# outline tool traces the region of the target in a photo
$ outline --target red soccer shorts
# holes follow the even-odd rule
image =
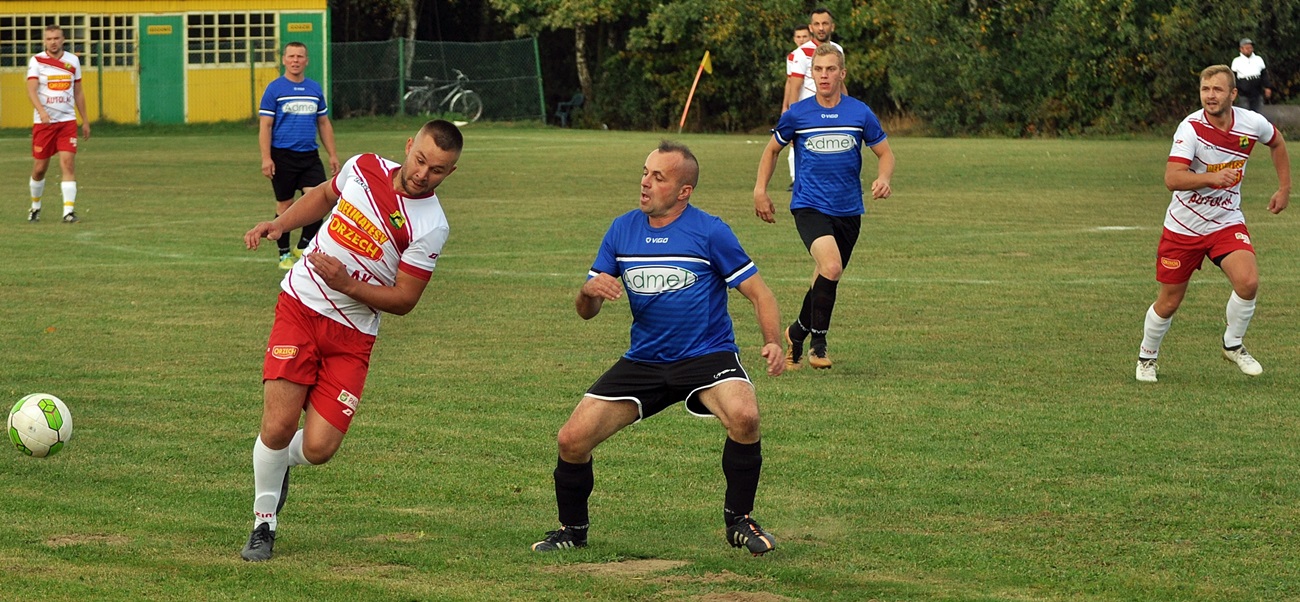
[[[75,154],[77,149],[77,121],[65,121],[50,124],[39,123],[33,125],[32,148],[32,154],[35,159],[47,159],[60,152],[70,152]]]
[[[346,433],[359,404],[368,371],[369,361],[375,338],[315,312],[285,292],[281,292],[276,306],[275,317],[264,360],[263,380],[283,379],[310,387],[306,401],[333,426]]]
[[[1158,282],[1169,284],[1179,284],[1188,282],[1195,271],[1200,269],[1205,258],[1219,258],[1237,250],[1244,250],[1255,253],[1245,224],[1237,224],[1204,236],[1189,236],[1173,233],[1165,229],[1159,242],[1156,266],[1156,278]]]

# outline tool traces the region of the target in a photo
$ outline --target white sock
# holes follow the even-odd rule
[[[1240,298],[1234,291],[1230,296],[1226,308],[1227,327],[1223,336],[1223,343],[1225,348],[1235,347],[1240,345],[1255,311],[1256,305],[1256,299],[1245,300]]]
[[[32,201],[31,209],[41,209],[41,200],[44,191],[45,181],[43,180],[39,180],[29,179],[29,188]]]
[[[63,199],[63,213],[65,216],[74,212],[74,207],[77,191],[76,181],[65,181],[61,183]]]
[[[253,459],[255,494],[253,508],[255,516],[254,528],[263,523],[269,523],[272,531],[276,530],[277,524],[276,510],[279,500],[279,495],[285,474],[289,467],[290,455],[288,449],[272,450],[265,445],[259,435],[253,449]]]
[[[289,462],[288,466],[312,465],[312,463],[306,459],[303,450],[304,431],[300,428],[295,434],[288,447],[289,458]]]
[[[1159,349],[1163,338],[1170,328],[1172,318],[1162,318],[1155,312],[1153,304],[1146,313],[1144,327],[1144,337],[1139,352],[1139,358],[1158,358]]]

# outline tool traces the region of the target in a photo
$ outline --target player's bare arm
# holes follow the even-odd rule
[[[782,114],[788,110],[793,103],[798,101],[803,84],[804,78],[796,76],[787,76],[783,96]]]
[[[393,286],[378,285],[360,281],[350,275],[341,261],[329,255],[319,252],[313,252],[305,255],[310,267],[329,287],[377,310],[396,315],[406,315],[417,305],[429,281],[408,274],[399,270]]]
[[[1165,183],[1168,190],[1173,191],[1190,191],[1208,187],[1217,188],[1226,188],[1232,186],[1241,176],[1241,169],[1226,169],[1215,172],[1199,173],[1192,172],[1189,165],[1171,160],[1167,165],[1165,177]]]
[[[586,320],[593,318],[599,313],[605,300],[616,300],[622,296],[622,287],[617,278],[605,273],[599,273],[594,277],[587,280],[580,289],[575,301],[575,308],[579,316]]]
[[[75,107],[82,120],[82,135],[83,141],[90,139],[91,128],[87,110],[84,89],[80,81],[76,81],[73,87]]]
[[[767,188],[774,171],[777,157],[781,149],[780,145],[773,136],[768,142],[761,155],[753,194],[755,209],[755,215],[767,223],[776,223],[775,216],[775,209],[771,199],[767,192]]]
[[[780,342],[781,338],[779,311],[775,296],[759,274],[755,274],[737,286],[737,290],[753,304],[764,342],[761,354],[767,364],[767,373],[772,376],[779,376],[785,370],[784,351]]]
[[[1268,145],[1270,149],[1271,156],[1279,183],[1279,188],[1270,198],[1268,209],[1272,214],[1278,214],[1288,206],[1291,187],[1291,180],[1289,160],[1289,155],[1280,130]]]
[[[268,178],[273,178],[275,171],[275,165],[271,157],[272,128],[274,123],[274,117],[264,115],[259,117],[259,147],[262,163],[261,170],[264,176]]]
[[[870,147],[878,159],[877,178],[871,183],[872,199],[884,199],[892,195],[891,181],[895,166],[895,157],[889,145],[887,139],[874,146]]]
[[[301,227],[314,221],[320,221],[333,209],[339,198],[328,181],[311,189],[296,201],[289,209],[272,221],[258,223],[244,235],[246,247],[251,250],[257,249],[262,238],[275,240],[285,233]]]
[[[318,129],[321,141],[327,153],[331,172],[331,175],[336,175],[340,167],[340,163],[336,152],[334,131],[332,127],[332,123],[327,116],[321,115],[317,120]]]
[[[39,84],[39,80],[35,78],[28,78],[27,83],[28,97],[30,102],[36,111],[42,123],[47,124],[51,123],[51,119],[49,115],[46,111],[40,100],[38,90]]]

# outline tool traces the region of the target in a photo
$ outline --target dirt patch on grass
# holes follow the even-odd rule
[[[93,534],[89,535],[64,535],[52,537],[43,542],[48,546],[54,548],[76,545],[92,544],[115,545],[122,545],[131,541],[128,537],[121,535],[112,535]]]
[[[655,559],[639,559],[608,563],[592,563],[557,566],[546,569],[555,572],[576,572],[599,575],[636,578],[643,577],[655,573],[678,568],[688,565],[688,561]]]

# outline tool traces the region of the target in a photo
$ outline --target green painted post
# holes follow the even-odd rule
[[[101,42],[96,44],[98,84],[98,109],[99,121],[104,121],[104,72],[103,65],[104,61],[103,52],[103,43]],[[85,116],[87,119],[89,122],[89,117]]]
[[[399,115],[406,115],[405,98],[405,65],[404,38],[398,37],[397,40],[398,47],[397,51],[398,61],[398,87],[397,91],[399,102]]]
[[[540,67],[540,56],[538,42],[536,36],[532,36],[536,74],[538,85],[538,93],[540,113],[542,124],[545,125],[546,121],[546,114],[547,110],[544,96],[542,75]]]

